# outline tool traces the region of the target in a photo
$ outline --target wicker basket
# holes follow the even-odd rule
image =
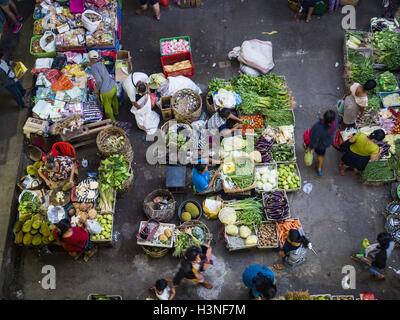
[[[119,193],[123,193],[126,192],[132,187],[134,179],[133,171],[131,166],[129,167],[129,171],[131,174],[131,176],[124,182],[119,191]]]
[[[185,222],[177,227],[177,230],[184,232],[185,229],[196,227],[196,226],[202,228],[205,232],[206,236],[205,239],[205,243],[207,244],[211,242],[213,238],[213,236],[208,227],[202,222],[198,220],[190,220],[192,221]]]
[[[114,126],[109,128],[104,129],[98,133],[96,140],[97,147],[100,153],[105,157],[107,157],[113,154],[124,154],[124,149],[126,149],[126,145],[130,144],[129,140],[124,131],[120,128]],[[125,141],[125,144],[119,148],[119,150],[114,151],[116,152],[111,152],[105,149],[104,145],[107,140],[110,136],[123,136]]]
[[[176,202],[171,192],[167,190],[159,189],[152,192],[146,196],[143,203],[144,207],[144,211],[147,216],[151,219],[153,219],[161,222],[165,222],[169,221],[173,218],[175,214],[175,210]],[[148,203],[152,201],[157,196],[165,196],[173,200],[173,203],[171,207],[166,209],[158,210],[154,210]]]
[[[175,119],[179,122],[187,123],[190,124],[195,121],[199,120],[202,110],[202,101],[201,96],[194,91],[190,89],[184,89],[177,91],[174,95],[171,100],[171,105]],[[196,109],[194,110],[189,111],[186,113],[182,112],[182,111],[177,109],[177,103],[176,103],[178,96],[181,96],[184,95],[190,96],[198,101],[198,105]]]
[[[130,166],[133,160],[133,157],[134,155],[132,146],[129,141],[130,140],[126,140],[126,142],[121,153],[121,155],[123,155],[128,162]]]
[[[194,146],[192,146],[193,138],[192,140],[193,131],[190,125],[185,123],[179,123],[175,120],[169,120],[161,126],[161,129],[166,136],[166,139],[168,140],[168,134],[170,130],[176,131],[176,126],[184,126],[185,129],[183,130],[187,130],[189,131],[190,139],[186,144],[186,149],[190,149]],[[170,142],[168,141],[166,142],[168,142],[168,147],[170,146]]]
[[[148,255],[153,258],[160,258],[166,255],[167,254],[169,249],[167,248],[162,248],[146,246],[142,246],[144,252]]]
[[[217,110],[214,103],[213,102],[213,97],[209,95],[206,95],[205,99],[206,103],[206,109],[209,114],[209,115],[213,115]],[[211,101],[213,103],[210,103],[210,99]]]

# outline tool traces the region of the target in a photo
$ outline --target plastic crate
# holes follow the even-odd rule
[[[32,45],[34,40],[39,39],[43,36],[41,35],[37,35],[39,36],[34,36],[31,38],[30,45],[30,54],[38,58],[51,58],[56,56],[56,51],[52,52],[50,52],[34,53],[32,50]]]
[[[185,53],[181,53],[174,55],[166,56],[162,56],[161,59],[161,63],[163,70],[163,72],[166,77],[173,76],[181,76],[192,77],[194,74],[194,67],[191,53],[189,52],[183,52]],[[185,60],[189,60],[191,64],[190,68],[180,70],[172,72],[167,72],[164,67],[167,65],[172,65],[179,62],[183,61]]]
[[[161,38],[159,42],[160,42],[160,55],[163,56],[171,56],[169,55],[163,55],[162,52],[162,42],[168,41],[175,40],[183,39],[189,42],[189,52],[191,52],[191,44],[190,37],[188,36],[177,36],[179,37],[162,38]]]
[[[400,91],[394,91],[392,92],[380,92],[378,93],[379,97],[381,100],[382,105],[384,108],[395,107],[399,107],[400,105],[400,103],[392,105],[385,105],[383,99],[388,96],[394,94],[396,94],[400,96]]]
[[[278,231],[275,222],[269,221],[263,221],[262,224],[263,225],[271,225],[275,228],[276,236],[276,245],[272,246],[264,246],[260,245],[259,240],[259,232],[262,227],[263,226],[261,226],[259,230],[257,230],[257,240],[258,238],[257,244],[257,248],[262,249],[272,249],[279,248],[279,240]]]

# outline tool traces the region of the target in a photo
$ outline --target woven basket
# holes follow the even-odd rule
[[[189,130],[190,131],[190,135],[191,137],[193,132],[190,125],[185,123],[179,123],[175,120],[169,120],[161,126],[161,130],[163,131],[167,138],[168,138],[169,129],[170,130],[175,130],[175,126],[179,125],[185,127],[185,130]],[[193,140],[191,139],[186,143],[187,149],[188,149],[192,148],[192,144]],[[168,147],[170,143],[168,141]]]
[[[213,100],[212,96],[207,95],[205,99],[206,103],[206,109],[209,114],[209,115],[213,115],[217,110],[213,102]],[[210,102],[210,98],[212,102],[211,104]]]
[[[120,128],[114,126],[109,128],[104,129],[98,133],[96,140],[97,147],[100,153],[105,157],[107,157],[113,154],[123,154],[124,149],[126,148],[126,144],[130,144],[129,140],[124,131]],[[110,136],[123,136],[126,143],[117,150],[115,152],[111,152],[107,150],[105,150],[105,143]]]
[[[190,228],[196,227],[197,226],[201,228],[205,231],[206,236],[205,239],[205,243],[207,244],[211,242],[213,238],[213,236],[208,227],[202,222],[198,220],[190,220],[192,221],[185,222],[177,227],[177,231],[178,230],[182,232],[187,229]]]
[[[202,110],[202,101],[201,96],[194,91],[190,89],[183,89],[178,91],[174,94],[174,95],[171,100],[171,105],[174,115],[175,119],[179,122],[187,123],[190,124],[195,121],[199,120]],[[197,100],[198,105],[196,109],[194,110],[189,111],[185,114],[182,110],[178,110],[177,105],[177,97],[184,95],[190,96]]]
[[[147,216],[151,219],[153,219],[161,222],[165,222],[169,221],[173,218],[175,214],[175,210],[176,202],[171,192],[167,190],[159,189],[152,192],[146,196],[143,203],[144,207],[144,211]],[[165,196],[173,200],[173,204],[171,208],[169,208],[161,210],[155,210],[148,205],[148,203],[152,201],[156,196]]]
[[[142,246],[144,252],[148,255],[153,258],[160,258],[166,255],[167,254],[169,249],[167,248],[162,248],[147,246]]]
[[[130,166],[133,160],[133,157],[134,155],[132,146],[129,141],[128,139],[127,139],[125,144],[121,153],[121,155],[123,155],[128,162]]]
[[[133,171],[131,166],[129,167],[129,171],[131,174],[131,176],[124,182],[119,191],[119,193],[123,193],[126,192],[132,187],[134,179]]]

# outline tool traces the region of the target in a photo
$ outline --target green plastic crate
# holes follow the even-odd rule
[[[168,41],[175,40],[183,39],[189,42],[189,52],[191,52],[191,44],[190,37],[188,36],[176,36],[178,37],[162,38],[160,40],[160,55],[163,56],[162,52],[162,48],[161,46],[162,42]]]
[[[51,58],[56,56],[56,51],[52,52],[34,53],[32,50],[32,45],[34,40],[37,39],[39,39],[43,36],[41,35],[37,35],[39,36],[34,36],[31,38],[30,45],[30,54],[33,56],[40,58]]]

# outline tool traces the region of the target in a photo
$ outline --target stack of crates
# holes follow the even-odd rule
[[[181,37],[161,38],[160,41],[160,45],[161,63],[164,73],[166,77],[171,76],[176,76],[183,75],[181,76],[192,77],[194,74],[194,68],[190,44],[190,36],[179,36]],[[162,50],[162,43],[166,41],[177,40],[181,40],[179,39],[183,39],[189,42],[189,51],[185,52],[181,52],[176,54],[167,55],[163,55]],[[191,64],[191,68],[189,68],[172,72],[168,72],[165,70],[165,66],[174,64],[180,62],[184,61],[186,60],[190,61]]]

